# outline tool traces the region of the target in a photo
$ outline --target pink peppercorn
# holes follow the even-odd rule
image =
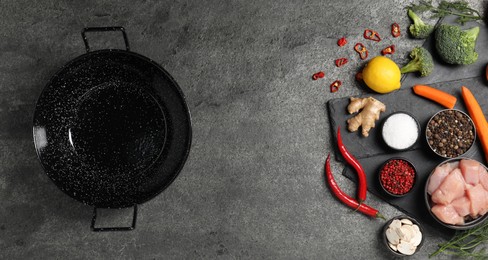
[[[394,195],[403,195],[407,193],[412,189],[415,182],[415,170],[413,166],[407,161],[402,159],[391,159],[383,165],[380,171],[380,182],[383,188],[388,192]]]

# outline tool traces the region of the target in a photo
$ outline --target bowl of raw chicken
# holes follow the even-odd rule
[[[474,159],[461,157],[447,160],[441,163],[433,169],[428,178],[425,188],[425,198],[428,209],[434,219],[443,225],[449,228],[459,230],[469,229],[479,225],[488,217],[488,176],[488,172],[486,166]]]

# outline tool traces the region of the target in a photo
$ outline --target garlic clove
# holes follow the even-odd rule
[[[400,219],[401,223],[408,225],[413,225],[413,222],[411,220],[407,219],[401,219],[401,221]]]
[[[389,227],[394,228],[401,228],[402,224],[402,222],[400,220],[396,219],[394,220],[393,220],[389,226]]]
[[[414,229],[414,233],[412,239],[410,241],[411,244],[415,246],[421,245],[420,244],[422,240],[422,234],[419,229]]]
[[[392,228],[391,227],[387,229],[385,233],[387,238],[388,242],[394,245],[400,244],[399,243],[400,237],[399,237],[397,232]]]
[[[392,250],[397,251],[398,251],[397,247],[398,246],[391,243],[388,243],[389,246]]]
[[[401,229],[404,236],[400,238],[405,241],[410,242],[412,238],[414,235],[415,231],[411,225],[403,225]]]
[[[398,244],[397,248],[400,253],[407,255],[413,255],[415,252],[417,247],[407,242],[403,241],[402,241]]]
[[[404,229],[403,231],[400,225],[400,227],[398,228],[393,228],[394,231],[398,234],[399,238],[401,238],[405,237]]]

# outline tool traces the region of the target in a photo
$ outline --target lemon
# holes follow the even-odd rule
[[[383,56],[378,56],[371,59],[365,67],[362,72],[362,76],[365,83],[369,88],[379,93],[385,94],[391,92],[395,90],[400,89],[401,85],[400,78],[401,80],[401,74],[400,70],[398,66],[395,62],[388,58]]]

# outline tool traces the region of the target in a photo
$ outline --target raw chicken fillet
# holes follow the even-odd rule
[[[488,212],[488,173],[485,167],[475,160],[467,159],[462,159],[458,162],[445,163],[435,168],[427,184],[427,193],[431,195],[431,199],[433,203],[431,210],[434,215],[441,221],[447,224],[456,225],[463,225],[468,218],[477,218]]]

